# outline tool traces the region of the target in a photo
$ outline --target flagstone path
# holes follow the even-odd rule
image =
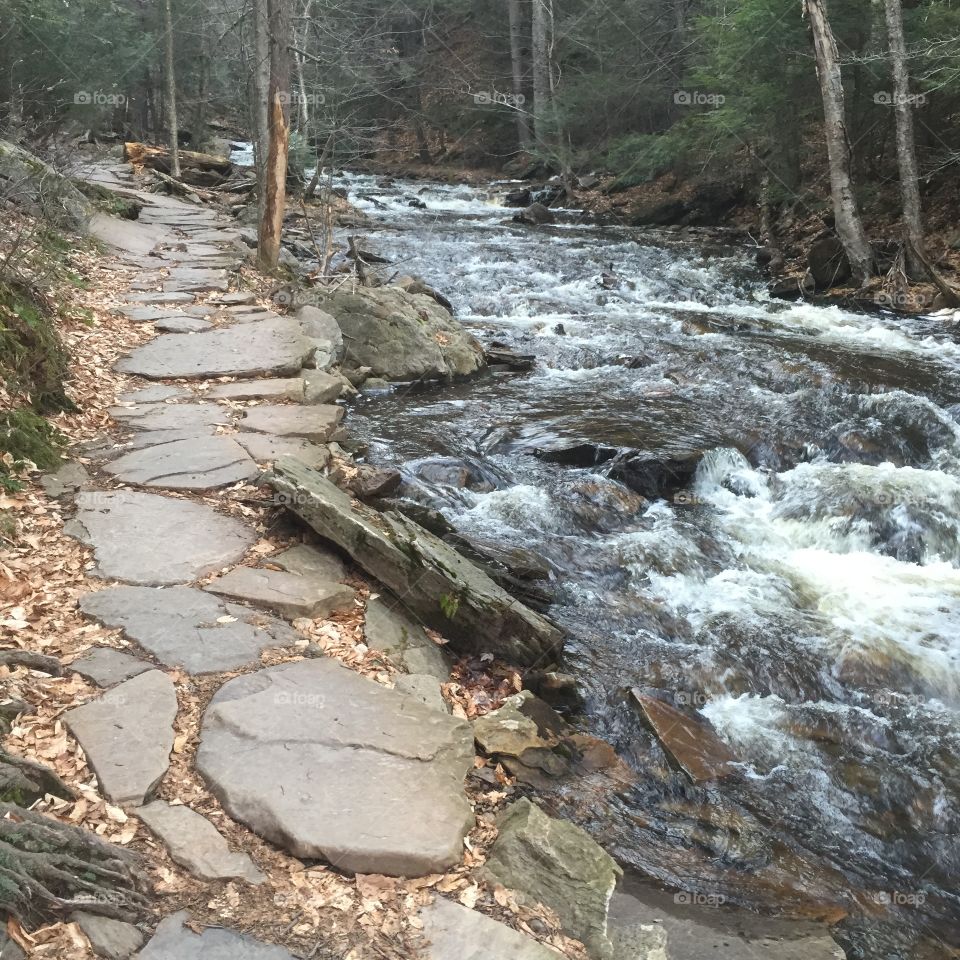
[[[80,485],[68,531],[92,549],[91,590],[79,603],[86,617],[124,633],[131,652],[95,647],[70,666],[102,688],[102,693],[65,714],[66,726],[82,747],[106,797],[143,821],[183,867],[202,879],[236,877],[257,885],[268,881],[248,855],[233,851],[212,823],[190,808],[155,799],[169,765],[178,706],[174,669],[196,676],[260,667],[222,683],[202,719],[197,767],[230,816],[294,856],[324,859],[343,870],[412,877],[441,871],[461,862],[463,839],[475,822],[463,781],[474,762],[473,730],[441,708],[437,682],[448,677],[445,657],[419,627],[377,602],[368,640],[397,655],[397,667],[426,675],[393,691],[327,658],[302,660],[291,618],[323,616],[356,605],[340,557],[302,544],[271,558],[272,570],[258,565],[249,552],[259,538],[253,526],[210,504],[220,490],[255,479],[278,456],[291,454],[320,467],[330,459],[325,443],[340,435],[344,408],[333,403],[346,387],[337,374],[305,367],[314,358],[338,353],[312,326],[257,305],[251,292],[229,290],[242,256],[234,225],[204,207],[135,191],[122,170],[99,171],[101,181],[135,194],[145,206],[136,222],[97,217],[93,230],[122,263],[140,268],[122,309],[131,320],[164,331],[117,362],[116,369],[134,378],[111,413],[127,439],[94,445],[89,477],[60,484],[66,496]],[[138,956],[146,960],[213,958],[280,960],[292,954],[226,928],[194,933],[182,913],[165,919]],[[476,928],[478,914],[462,908],[425,913],[424,924],[437,927],[438,947],[426,956],[449,957],[457,935],[504,936],[517,956],[541,957],[541,947],[489,919]],[[139,945],[136,933],[86,920],[99,937]],[[262,668],[260,658],[267,649],[286,653],[288,661]]]

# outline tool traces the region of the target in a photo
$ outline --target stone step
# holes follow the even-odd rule
[[[77,515],[63,527],[65,531],[93,548],[97,564],[91,575],[146,585],[159,585],[189,582],[238,562],[256,540],[256,533],[248,526],[235,519],[221,515],[205,504],[136,491],[82,492],[77,497]]]
[[[283,664],[229,680],[214,697],[204,716],[197,768],[229,814],[297,858],[324,859],[340,870],[411,877],[443,871],[462,860],[462,840],[475,821],[464,793],[464,779],[475,759],[470,725],[357,674],[327,658]]]
[[[231,851],[225,839],[208,820],[184,805],[171,805],[163,801],[155,801],[137,810],[137,815],[165,845],[174,861],[200,879],[213,881],[220,880],[241,879],[255,885],[263,883],[265,878],[248,855]]]
[[[106,797],[114,803],[140,805],[147,801],[167,771],[174,738],[173,724],[179,708],[173,681],[159,670],[151,670],[122,683],[96,699],[65,712],[64,717],[67,727],[80,743]]]
[[[254,461],[231,436],[207,436],[175,441],[130,452],[103,468],[126,484],[162,489],[203,491],[231,485],[255,478],[260,471]]]
[[[126,586],[116,586],[81,597],[80,608],[83,613],[109,628],[122,630],[125,636],[166,666],[181,668],[192,674],[210,673],[236,669],[257,661],[264,650],[292,646],[299,636],[288,625],[269,615],[238,604],[228,603],[198,589],[187,587],[173,587],[162,589]]]
[[[203,588],[215,594],[270,609],[291,619],[327,617],[336,612],[347,612],[353,609],[356,592],[348,586],[317,576],[304,576],[283,571],[238,567]]]

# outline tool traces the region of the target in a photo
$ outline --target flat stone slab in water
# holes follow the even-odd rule
[[[228,436],[209,436],[175,441],[134,451],[121,457],[103,468],[123,482],[141,486],[181,490],[205,490],[230,485],[255,477],[260,472],[255,462],[235,440]]]
[[[153,937],[139,955],[138,960],[295,960],[292,954],[280,946],[267,944],[226,928],[218,927],[207,928],[199,935],[184,925],[190,917],[185,911],[168,917],[159,924]]]
[[[694,783],[723,778],[733,773],[736,758],[731,750],[720,738],[705,718],[687,713],[665,702],[634,689],[631,694],[641,709],[646,720],[667,752]]]
[[[225,839],[209,821],[188,807],[181,805],[170,805],[163,801],[156,801],[139,809],[136,814],[165,844],[173,860],[196,877],[207,880],[242,879],[254,884],[261,884],[265,878],[248,855],[231,851]]]
[[[158,331],[173,333],[196,333],[211,329],[213,326],[209,321],[199,318],[189,316],[171,317],[156,320],[155,327]]]
[[[94,549],[97,565],[93,575],[139,584],[156,585],[188,582],[238,562],[257,539],[255,532],[240,521],[219,514],[204,504],[135,491],[80,492],[76,517],[65,525],[65,530]]]
[[[174,683],[160,670],[151,670],[120,684],[97,699],[67,711],[64,716],[68,728],[81,745],[106,797],[115,803],[141,805],[149,798],[167,770],[174,737],[173,725],[178,707]]]
[[[240,430],[260,432],[280,436],[292,436],[316,442],[324,442],[330,439],[337,429],[344,416],[344,408],[332,405],[320,405],[308,407],[273,405],[263,405],[249,410],[239,424]]]
[[[85,595],[79,603],[82,612],[112,629],[122,629],[126,636],[167,666],[180,667],[193,674],[232,670],[258,660],[262,651],[271,648],[290,646],[299,637],[288,625],[265,613],[236,604],[228,603],[198,589],[183,587],[156,589],[142,587],[118,586]]]
[[[506,925],[457,903],[437,897],[434,902],[420,909],[420,917],[424,925],[423,934],[427,944],[424,954],[425,960],[558,960],[558,954]]]
[[[287,572],[245,567],[238,567],[206,586],[206,591],[270,609],[292,619],[300,617],[312,618],[325,617],[334,612],[344,612],[353,608],[355,591],[348,586],[316,576],[303,576]]]
[[[321,469],[330,461],[330,453],[327,447],[311,443],[305,440],[254,433],[239,433],[234,437],[258,463],[270,463],[284,457],[292,457],[314,469]]]
[[[299,373],[303,361],[310,351],[310,345],[300,333],[299,325],[292,318],[278,318],[249,324],[240,336],[234,328],[216,329],[197,334],[185,339],[181,336],[172,334],[160,336],[135,350],[116,364],[116,371],[140,375],[152,379],[177,378],[207,378],[221,376],[287,376]]]
[[[215,695],[204,717],[196,766],[231,816],[299,858],[323,858],[341,870],[413,877],[444,870],[462,859],[462,840],[475,820],[462,784],[475,759],[470,725],[356,674],[332,659],[319,659],[279,665],[231,680]]]
[[[153,664],[110,647],[101,647],[93,649],[69,664],[68,669],[90,680],[99,687],[110,687],[155,668]]]
[[[211,389],[206,395],[211,398],[236,400],[271,399],[284,399],[296,401],[302,401],[304,397],[304,380],[298,377],[294,378],[264,379],[222,384]]]

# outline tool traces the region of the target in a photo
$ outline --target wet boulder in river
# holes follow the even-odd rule
[[[530,225],[539,225],[553,223],[556,219],[554,214],[548,207],[541,203],[535,202],[512,218],[515,222]]]
[[[630,453],[614,460],[609,469],[609,476],[623,483],[634,491],[649,499],[670,498],[687,488],[693,479],[702,456],[701,451],[677,454],[660,454]]]
[[[808,266],[817,289],[828,289],[847,280],[851,275],[851,268],[840,240],[831,233],[814,241],[808,252]]]
[[[426,293],[410,293],[396,286],[375,288],[342,288],[327,292],[319,305],[335,318],[343,335],[345,347],[345,365],[349,367],[370,367],[371,375],[390,381],[437,380],[472,374],[485,366],[482,348],[440,303]]]

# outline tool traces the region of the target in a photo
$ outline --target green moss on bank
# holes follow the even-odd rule
[[[0,281],[0,377],[10,395],[23,399],[19,406],[0,413],[0,488],[17,489],[19,485],[15,476],[25,462],[29,461],[44,469],[50,469],[58,463],[64,439],[42,416],[75,408],[63,390],[68,371],[68,356],[56,329],[55,318],[44,302],[22,285],[9,281]]]

